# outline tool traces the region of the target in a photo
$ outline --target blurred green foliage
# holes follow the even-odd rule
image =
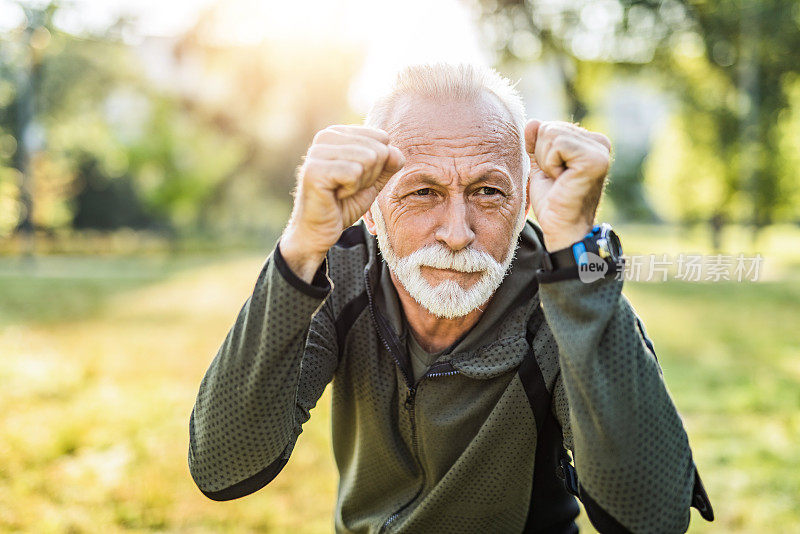
[[[653,141],[649,159],[640,154],[628,154],[619,146],[608,192],[621,217],[646,220],[652,204],[669,219],[690,223],[709,221],[715,233],[727,222],[748,222],[756,231],[776,221],[800,221],[800,166],[798,162],[800,67],[800,4],[793,0],[727,0],[715,2],[688,0],[594,0],[586,2],[533,2],[518,0],[477,0],[494,45],[505,62],[531,61],[530,50],[541,59],[554,61],[560,70],[573,121],[591,120],[598,88],[615,78],[632,74],[655,83],[678,103],[677,111]],[[519,47],[530,39],[536,44]]]
[[[208,38],[210,14],[183,35],[173,39],[153,38],[140,45],[127,44],[122,37],[123,19],[100,34],[73,36],[52,24],[59,8],[55,3],[39,8],[26,6],[27,23],[0,37],[0,237],[8,237],[30,225],[38,232],[57,233],[72,229],[148,228],[168,235],[251,233],[261,238],[286,221],[297,164],[314,132],[330,123],[348,118],[346,95],[359,58],[352,50],[329,47],[323,52],[336,57],[336,62],[320,63],[321,46],[289,49],[266,43],[225,47]],[[158,61],[172,62],[159,72]]]
[[[58,4],[25,4],[27,22],[0,36],[0,238],[28,229],[59,236],[74,229],[145,229],[169,236],[250,234],[263,240],[265,229],[281,227],[288,213],[295,169],[314,131],[328,124],[356,120],[346,103],[349,86],[363,53],[343,45],[261,43],[225,45],[214,40],[215,10],[209,10],[183,35],[131,43],[125,39],[125,18],[96,33],[70,34],[55,26]],[[481,11],[481,23],[502,67],[542,62],[555,64],[571,118],[603,131],[602,100],[613,82],[632,78],[657,87],[659,100],[675,103],[653,133],[646,151],[617,143],[608,197],[618,220],[710,222],[717,243],[722,226],[732,222],[749,223],[756,230],[774,222],[800,221],[800,70],[795,51],[800,49],[800,6],[790,0],[727,0],[722,2],[598,0],[586,2],[523,2],[519,0],[472,0]]]

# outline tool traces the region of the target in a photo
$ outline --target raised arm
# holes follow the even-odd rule
[[[539,274],[540,298],[545,318],[558,346],[560,373],[554,391],[558,417],[567,443],[572,450],[579,482],[579,495],[593,524],[603,532],[683,532],[688,527],[690,502],[696,505],[707,519],[713,515],[694,466],[685,430],[667,391],[651,344],[637,315],[621,292],[623,280],[608,276],[587,284],[562,270]],[[526,127],[526,147],[531,161],[529,187],[530,202],[542,231],[545,247],[550,253],[563,250],[582,240],[592,227],[610,162],[610,141],[604,136],[569,123],[530,121]]]
[[[332,126],[317,133],[300,170],[292,216],[279,244],[268,258],[250,296],[202,380],[190,421],[189,467],[194,480],[204,494],[215,500],[229,500],[252,493],[270,482],[286,464],[309,413],[332,378],[338,364],[338,352],[333,313],[327,299],[333,290],[326,272],[325,256],[343,232],[364,214],[388,179],[403,166],[403,157],[398,149],[389,145],[387,132],[361,126]]]
[[[312,285],[302,281],[287,266],[278,247],[267,259],[252,292],[202,380],[190,420],[189,466],[193,479],[204,494],[213,500],[230,500],[256,491],[272,480],[286,464],[303,424],[309,417],[308,410],[314,405],[333,376],[337,363],[337,353],[329,306],[322,305],[331,288],[321,268]],[[315,373],[301,373],[302,366],[315,368]],[[299,398],[298,391],[305,391],[305,398]]]
[[[621,293],[623,282],[612,277],[586,284],[578,280],[565,280],[540,284],[540,296],[545,317],[559,348],[560,374],[554,391],[556,414],[564,431],[566,445],[572,452],[580,486],[580,497],[593,524],[602,532],[684,532],[688,526],[692,501],[698,480],[684,427],[667,390],[650,342],[640,321],[627,299]]]

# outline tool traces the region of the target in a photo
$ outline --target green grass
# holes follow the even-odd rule
[[[199,381],[256,278],[263,259],[261,255],[220,258],[41,258],[34,267],[0,258],[0,407],[0,531],[61,532],[100,532],[133,531],[330,533],[337,480],[330,448],[329,396],[325,394],[306,427],[287,469],[265,489],[238,501],[217,504],[208,500],[194,487],[186,467],[187,423]],[[800,456],[796,451],[800,435],[800,280],[795,275],[757,283],[627,283],[625,292],[644,321],[654,343],[668,384],[688,430],[695,457],[717,513],[718,521],[708,526],[693,512],[691,532],[800,532]],[[629,250],[661,252],[651,242],[664,246],[669,239],[650,229],[628,231]],[[775,272],[791,273],[794,259],[770,255],[781,268]]]
[[[626,292],[645,322],[656,347],[667,383],[686,425],[697,463],[719,518],[711,527],[694,514],[692,531],[701,532],[713,529],[725,532],[786,532],[800,529],[800,459],[795,448],[800,438],[800,281],[750,284],[736,283],[715,283],[697,284],[678,282],[659,284],[630,284]]]
[[[253,283],[264,258],[253,256],[219,261],[201,258],[147,262],[109,258],[42,258],[29,276],[15,266],[0,266],[0,404],[4,409],[0,424],[0,531],[58,532],[171,531],[212,532],[330,532],[336,480],[329,443],[329,402],[322,400],[313,424],[307,426],[291,464],[269,490],[232,503],[218,504],[205,499],[193,485],[186,466],[189,415],[200,380]]]

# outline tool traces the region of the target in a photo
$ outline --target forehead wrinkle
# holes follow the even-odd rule
[[[519,186],[515,178],[522,171],[520,154],[522,147],[513,121],[504,106],[492,99],[464,101],[438,101],[408,97],[395,104],[390,120],[384,126],[390,138],[390,143],[400,149],[406,157],[406,166],[398,178],[411,174],[417,169],[422,167],[449,187],[454,183],[461,184],[471,177],[473,167],[491,162],[494,167],[502,169],[516,193]],[[400,180],[394,184],[400,186]]]
[[[454,185],[465,188],[483,181],[491,181],[491,176],[496,174],[506,187],[516,190],[508,169],[501,165],[498,165],[490,159],[473,164],[460,163],[454,158],[451,165],[444,166],[432,165],[426,162],[420,162],[420,166],[414,165],[408,167],[402,178],[397,183],[398,187],[402,183],[406,186],[411,180],[432,185],[449,186]],[[446,172],[441,172],[444,168]]]
[[[495,153],[504,156],[515,151],[517,148],[513,141],[509,142],[509,134],[499,129],[493,129],[480,135],[473,134],[461,135],[427,132],[418,132],[419,127],[412,126],[407,128],[397,124],[390,133],[391,143],[410,155],[426,153],[437,149],[454,150],[472,149],[482,153]]]
[[[396,103],[388,123],[384,126],[393,144],[405,145],[409,151],[415,151],[419,145],[434,144],[446,147],[458,148],[470,146],[487,146],[504,155],[522,149],[517,128],[507,109],[489,93],[481,97],[468,100],[455,99],[444,101],[410,95]],[[439,119],[444,111],[445,120]],[[446,128],[441,122],[449,123]],[[463,135],[453,135],[463,131]]]

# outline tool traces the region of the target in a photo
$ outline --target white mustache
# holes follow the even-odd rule
[[[445,269],[468,273],[476,273],[488,271],[494,269],[502,269],[502,265],[498,262],[488,253],[471,248],[467,248],[454,252],[440,244],[430,244],[398,260],[406,266],[420,267],[425,266],[438,269]]]

